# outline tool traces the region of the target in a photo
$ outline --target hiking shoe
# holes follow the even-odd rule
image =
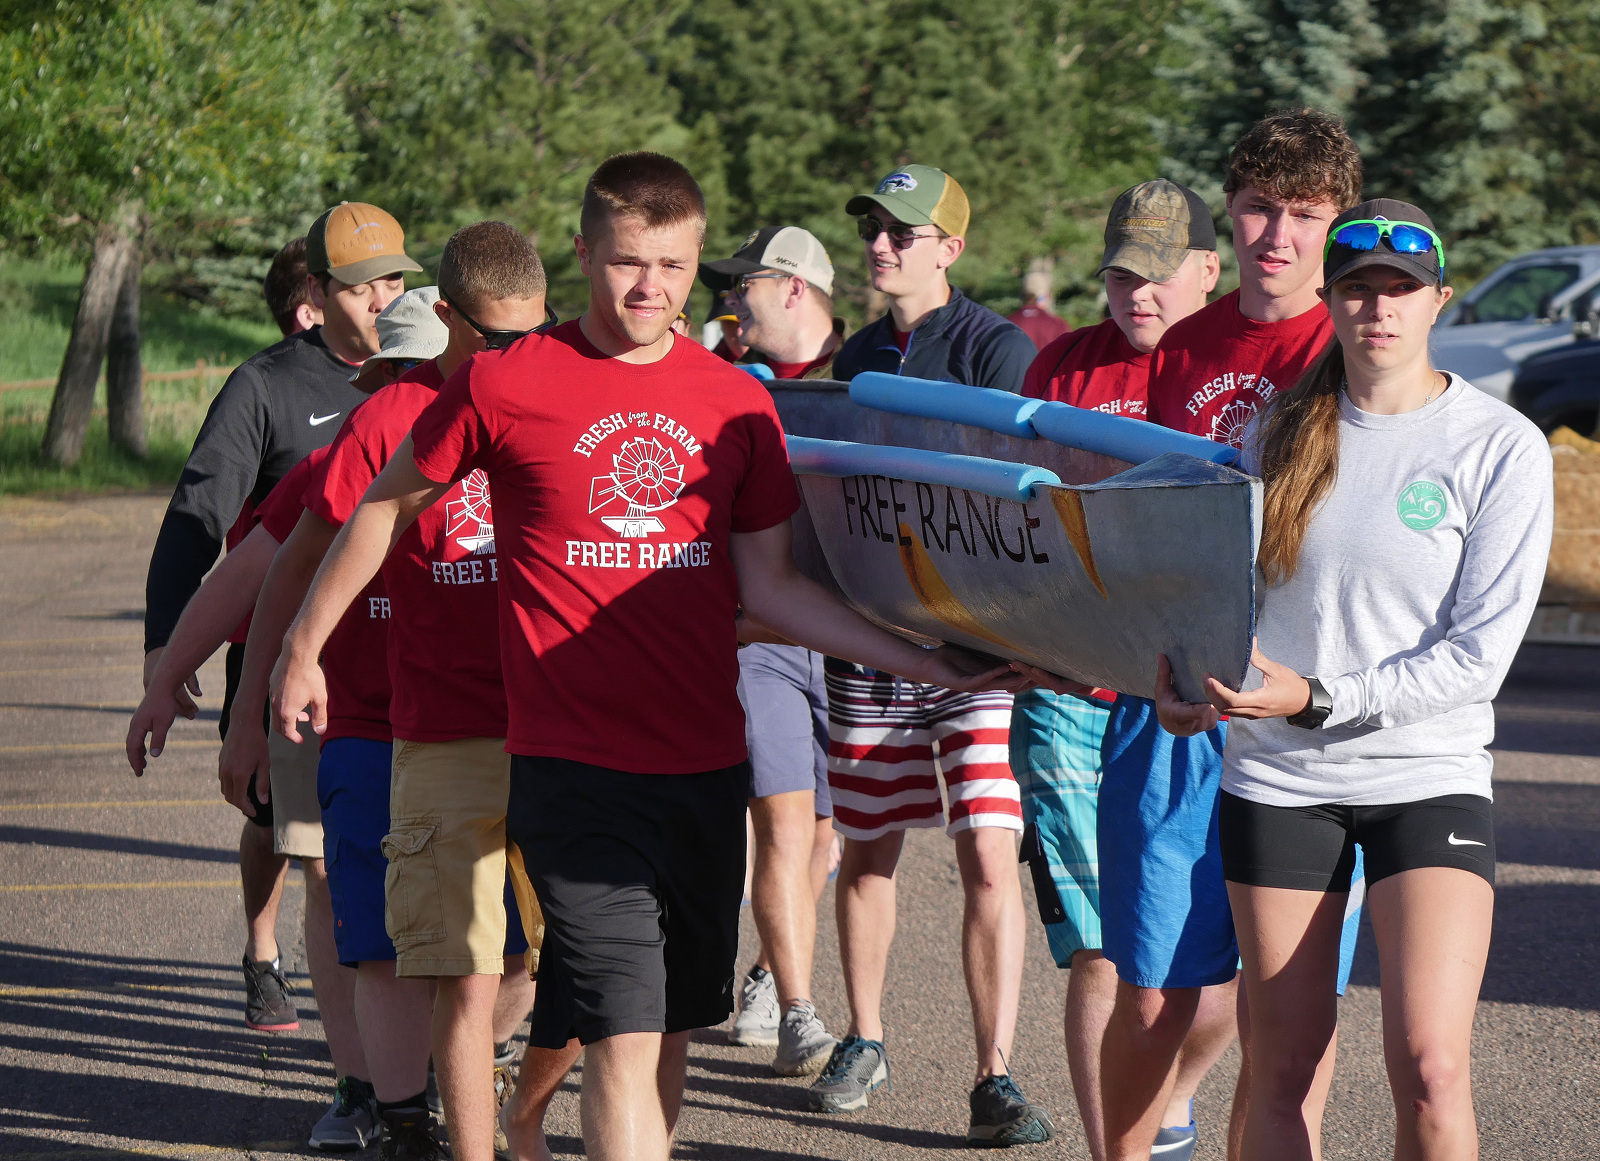
[[[1054,1137],[1053,1122],[1045,1109],[1028,1101],[1009,1074],[987,1077],[970,1093],[971,1116],[967,1140],[971,1146],[999,1147],[1048,1141]]]
[[[312,1148],[329,1152],[358,1151],[377,1141],[379,1120],[375,1093],[372,1084],[354,1077],[342,1077],[337,1081],[333,1105],[314,1126],[308,1142]]]
[[[744,1046],[776,1046],[779,1042],[780,1014],[774,979],[771,973],[758,967],[752,967],[743,984],[739,1008],[729,1035],[730,1044]]]
[[[821,1075],[807,1090],[812,1110],[835,1113],[860,1110],[867,1106],[870,1093],[880,1088],[887,1092],[893,1092],[886,1050],[882,1041],[869,1041],[857,1036],[849,1036],[836,1044]]]
[[[778,1045],[773,1064],[774,1071],[781,1076],[800,1076],[813,1074],[825,1067],[838,1041],[828,1033],[810,1001],[797,1001],[788,1008],[778,1029]]]
[[[494,1140],[494,1152],[499,1161],[514,1161],[508,1139],[499,1114],[501,1109],[510,1098],[515,1087],[516,1079],[513,1069],[516,1059],[514,1051],[509,1051],[503,1056],[496,1056],[493,1078],[495,1101]]]
[[[381,1161],[445,1161],[450,1156],[441,1141],[437,1123],[426,1108],[383,1109],[380,1114],[384,1132]]]
[[[290,999],[292,988],[281,972],[279,959],[253,962],[246,957],[242,961],[246,987],[246,1008],[245,1023],[252,1029],[266,1031],[290,1031],[300,1027],[297,1011]]]
[[[1196,1145],[1197,1137],[1197,1128],[1192,1120],[1189,1125],[1182,1127],[1164,1127],[1160,1129],[1151,1151],[1152,1158],[1161,1161],[1190,1161]]]

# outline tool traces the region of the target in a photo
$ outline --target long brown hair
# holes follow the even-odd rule
[[[1343,347],[1336,339],[1294,387],[1271,402],[1256,436],[1260,454],[1260,471],[1265,484],[1265,501],[1258,564],[1267,583],[1281,583],[1294,574],[1311,516],[1336,482],[1338,466],[1339,430],[1339,395],[1346,376]]]

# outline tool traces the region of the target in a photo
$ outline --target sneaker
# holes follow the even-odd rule
[[[383,1145],[381,1155],[382,1161],[446,1161],[449,1155],[440,1138],[438,1126],[429,1112],[422,1108],[383,1109],[380,1114],[384,1132]]]
[[[740,1005],[728,1038],[731,1044],[743,1046],[776,1046],[779,1042],[780,1014],[774,979],[771,973],[758,967],[752,967],[743,984]]]
[[[788,1008],[778,1029],[778,1045],[773,1064],[774,1071],[781,1076],[802,1076],[817,1073],[826,1065],[838,1041],[828,1033],[810,1001],[797,1001]]]
[[[836,1044],[821,1075],[808,1089],[811,1109],[824,1112],[847,1112],[866,1108],[870,1093],[880,1088],[887,1092],[893,1092],[885,1045],[880,1041],[869,1041],[857,1036],[849,1036]]]
[[[279,959],[253,962],[246,957],[242,961],[246,987],[246,1008],[245,1023],[252,1029],[266,1031],[288,1031],[300,1028],[297,1011],[290,999],[292,988],[281,972]]]
[[[505,1055],[496,1057],[493,1078],[495,1101],[494,1140],[494,1152],[499,1161],[514,1161],[508,1139],[500,1117],[500,1111],[514,1091],[516,1079],[513,1069],[516,1059],[514,1051],[508,1051]]]
[[[1152,1158],[1157,1158],[1161,1161],[1190,1161],[1196,1145],[1197,1137],[1197,1128],[1192,1120],[1189,1125],[1182,1127],[1164,1127],[1160,1129],[1151,1151]]]
[[[444,1109],[437,1079],[434,1063],[430,1056],[428,1067],[426,1090],[426,1102],[429,1110],[440,1123],[444,1123]]]
[[[377,1140],[379,1120],[375,1093],[372,1084],[354,1077],[344,1077],[337,1080],[333,1104],[314,1127],[308,1142],[312,1148],[330,1152],[360,1151]]]
[[[971,1115],[967,1140],[970,1145],[999,1147],[1048,1141],[1054,1137],[1053,1121],[1045,1109],[1028,1101],[1009,1074],[988,1077],[972,1091],[969,1099]]]

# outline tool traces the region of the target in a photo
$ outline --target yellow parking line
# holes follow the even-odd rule
[[[197,982],[192,984],[174,985],[111,984],[95,987],[56,987],[0,986],[0,998],[57,998],[81,995],[106,994],[128,992],[149,992],[153,993],[186,992],[205,989],[208,985]]]
[[[142,640],[142,634],[126,634],[122,635],[69,637],[29,639],[0,639],[0,648],[43,645],[82,644],[136,641]]]
[[[79,1161],[94,1161],[125,1156],[139,1156],[178,1159],[225,1154],[236,1155],[243,1153],[298,1151],[303,1143],[296,1140],[258,1142],[241,1147],[220,1147],[204,1145],[144,1143],[125,1145],[111,1145],[79,1144],[70,1149],[15,1153],[10,1154],[14,1161],[65,1161],[70,1158]]]
[[[98,742],[94,743],[72,743],[0,747],[0,755],[9,754],[60,752],[105,752],[122,751],[126,749],[126,742]],[[198,740],[169,740],[163,752],[174,749],[211,747],[220,747],[220,741]]]
[[[193,881],[110,882],[90,883],[0,885],[0,893],[15,893],[61,891],[115,890],[169,889],[175,888],[194,889],[208,889],[240,886],[238,878],[223,880]],[[303,885],[303,881],[293,878],[286,880],[286,885]]]
[[[123,807],[227,806],[231,808],[231,804],[219,796],[210,799],[158,800],[120,800],[89,802],[68,802],[25,804],[0,804],[0,811],[53,810]]]
[[[32,677],[44,675],[58,675],[136,671],[143,671],[143,664],[119,664],[115,665],[88,666],[0,671],[0,678],[21,677]]]

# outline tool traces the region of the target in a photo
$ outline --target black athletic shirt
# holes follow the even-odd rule
[[[349,411],[367,397],[348,381],[354,368],[330,352],[318,328],[283,340],[249,358],[232,373],[209,409],[166,513],[152,555],[146,586],[145,651],[166,645],[182,611],[217,558],[229,531],[244,511],[260,503],[283,476],[312,450],[330,444]]]

